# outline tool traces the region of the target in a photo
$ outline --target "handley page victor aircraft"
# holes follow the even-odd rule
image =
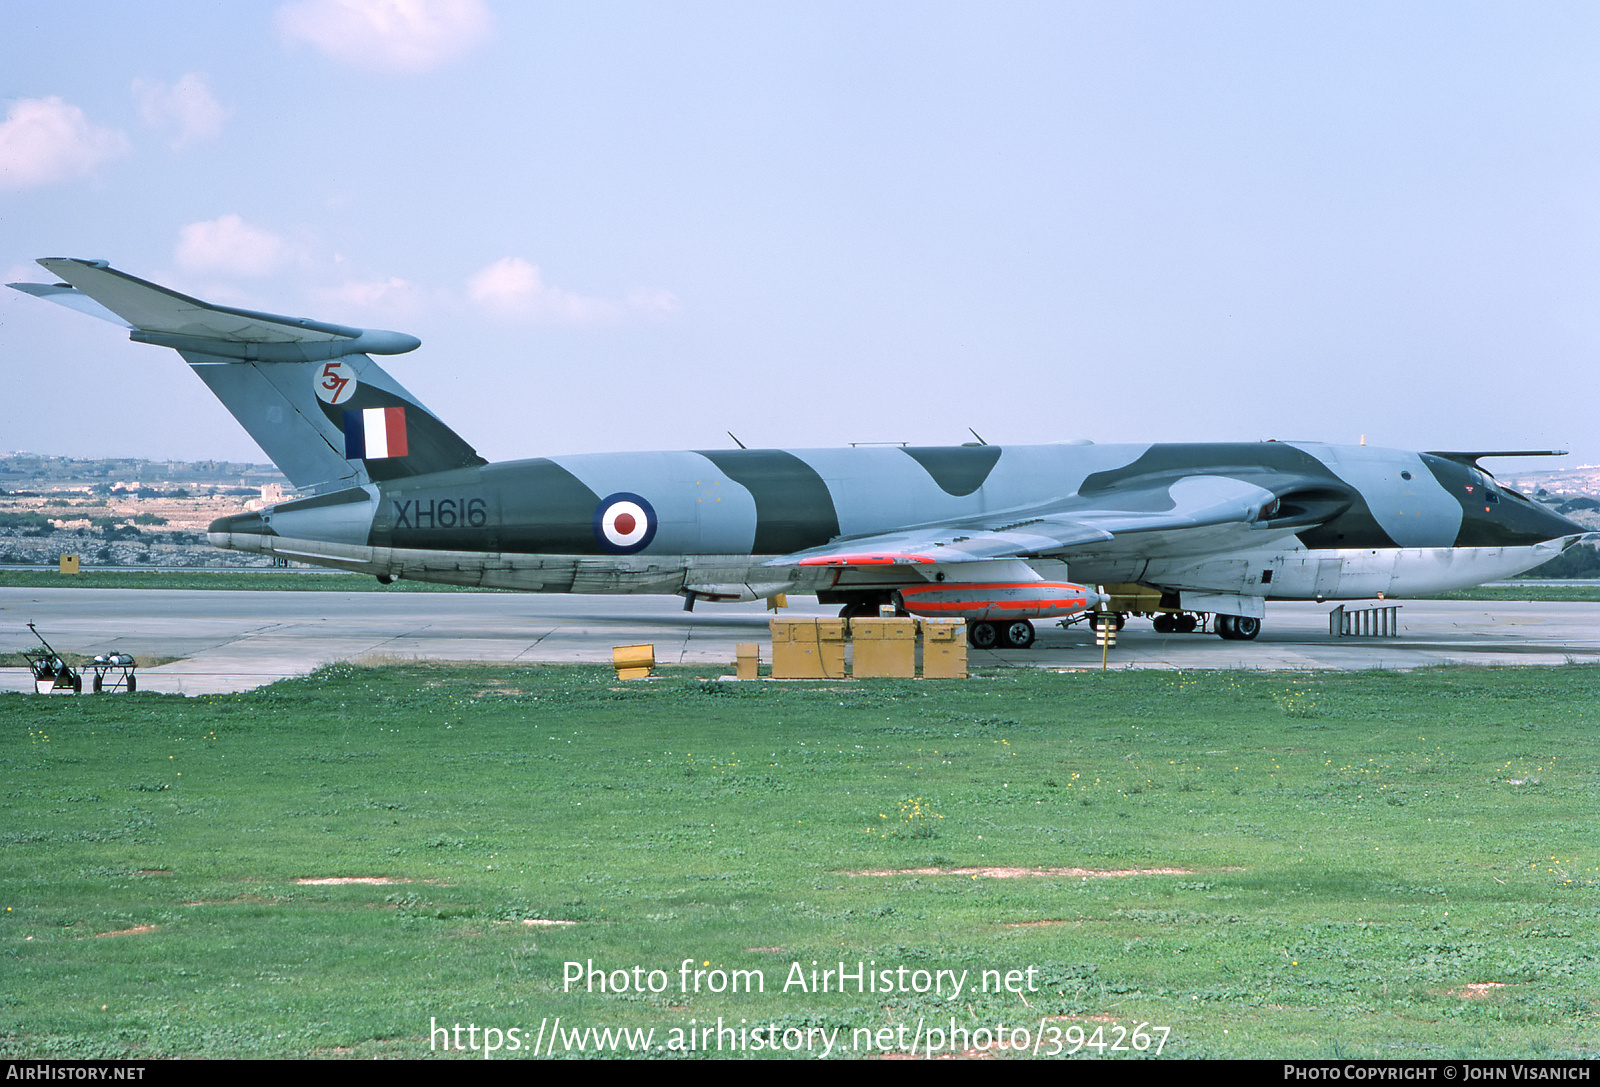
[[[1254,639],[1268,599],[1343,599],[1435,593],[1521,572],[1554,557],[1588,530],[1496,483],[1476,462],[1497,452],[1413,452],[1301,442],[1189,444],[904,447],[595,454],[489,464],[370,358],[417,349],[416,337],[211,305],[116,271],[100,260],[40,259],[64,283],[11,286],[129,327],[132,341],[175,348],[305,497],[213,522],[208,535],[215,545],[393,578],[549,592],[680,594],[687,603],[810,594],[859,615],[886,603],[919,615],[966,617],[973,645],[1024,647],[1033,642],[1032,618],[1075,615],[1102,602],[1096,583],[1134,583],[1159,591],[1168,629],[1194,629],[1194,613],[1212,613],[1224,638]]]

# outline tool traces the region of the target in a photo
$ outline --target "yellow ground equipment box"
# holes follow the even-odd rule
[[[754,680],[759,678],[759,643],[738,643],[736,647],[736,660],[735,664],[736,678],[740,680]]]
[[[772,677],[779,679],[837,679],[845,676],[845,620],[785,618],[774,617],[769,621],[773,641]]]
[[[619,680],[646,679],[651,673],[655,664],[653,648],[652,644],[620,646],[613,648],[613,663]]]
[[[59,559],[59,570],[60,574],[73,574],[75,575],[80,573],[80,556],[76,554],[62,554]]]
[[[967,657],[968,645],[965,619],[919,619],[919,624],[922,641],[922,674],[924,678],[944,678],[967,679]]]
[[[915,658],[917,623],[913,618],[858,618],[849,620],[849,633],[853,648],[852,675],[857,678],[914,678],[916,674]]]
[[[1101,607],[1113,611],[1123,613],[1152,614],[1162,610],[1161,605],[1162,595],[1160,591],[1133,583],[1103,585],[1102,589],[1111,599]]]

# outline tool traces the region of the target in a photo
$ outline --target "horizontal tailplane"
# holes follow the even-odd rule
[[[445,425],[369,356],[413,351],[421,340],[403,333],[352,327],[210,304],[115,270],[103,261],[45,257],[38,262],[66,282],[55,284],[10,284],[19,290],[129,328],[132,341],[176,349],[294,485],[324,491],[487,463],[466,441]]]

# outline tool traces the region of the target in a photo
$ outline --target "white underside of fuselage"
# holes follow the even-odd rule
[[[1284,600],[1331,599],[1366,599],[1380,595],[1399,598],[1424,596],[1468,587],[1522,573],[1560,554],[1566,542],[1559,539],[1528,546],[1355,549],[1280,549],[1195,561],[1152,562],[1132,580],[1169,589],[1232,593]]]
[[[397,549],[279,536],[213,533],[209,539],[216,546],[383,577],[537,592],[612,594],[678,594],[687,591],[712,600],[755,600],[783,593],[804,595],[837,587],[835,570],[764,566],[767,556],[729,555],[687,556],[576,556]],[[1065,576],[1086,583],[1135,582],[1183,594],[1190,609],[1226,611],[1229,598],[1238,598],[1237,614],[1257,614],[1264,600],[1356,599],[1417,597],[1468,587],[1523,572],[1559,555],[1567,541],[1559,539],[1529,546],[1507,547],[1308,550],[1300,547],[1266,549],[1205,559],[1172,559],[1066,567]],[[1063,581],[1062,562],[1042,559],[1035,564],[1044,578]],[[900,578],[934,578],[931,567],[901,568]],[[865,587],[865,583],[852,577],[853,587]]]

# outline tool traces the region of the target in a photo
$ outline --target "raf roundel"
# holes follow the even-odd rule
[[[602,500],[596,510],[594,521],[595,537],[603,551],[614,554],[631,554],[642,550],[653,540],[657,529],[657,519],[654,509],[647,500],[636,494],[619,492]]]

